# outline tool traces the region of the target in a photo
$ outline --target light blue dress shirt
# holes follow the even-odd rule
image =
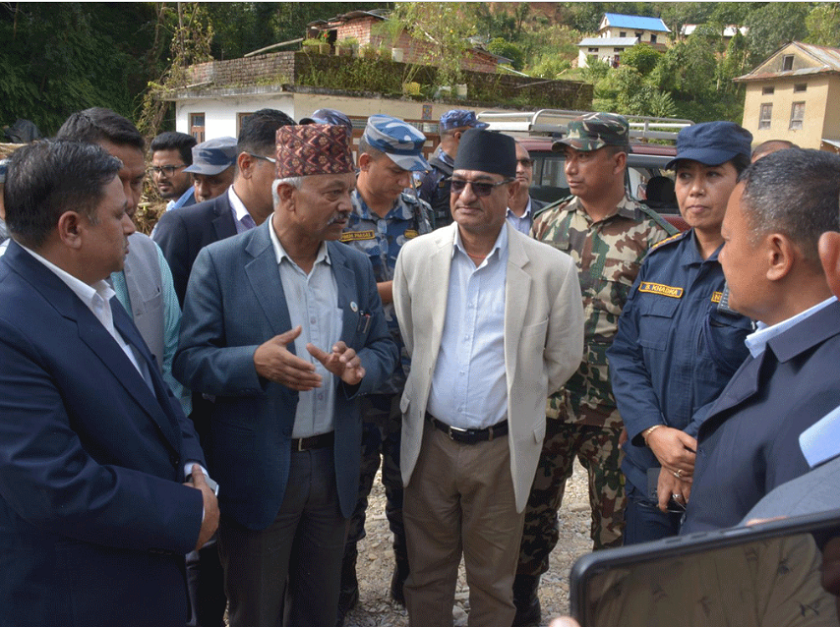
[[[507,382],[504,353],[505,289],[508,254],[508,240],[507,229],[503,227],[490,254],[477,267],[467,254],[456,228],[449,279],[445,320],[428,403],[428,411],[439,420],[453,427],[464,429],[483,429],[505,420],[507,415]]]
[[[293,329],[300,325],[303,331],[294,341],[295,355],[315,365],[316,371],[322,378],[321,387],[308,391],[299,392],[292,438],[305,438],[334,431],[335,397],[339,380],[305,349],[308,342],[328,353],[340,338],[342,326],[342,312],[338,307],[338,289],[332,269],[326,242],[322,243],[311,271],[307,274],[288,256],[274,230],[273,224],[269,224],[270,237],[278,263],[280,277]]]

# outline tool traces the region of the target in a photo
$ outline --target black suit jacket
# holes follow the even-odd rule
[[[837,367],[840,362],[840,303],[834,303],[770,340],[763,354],[756,358],[748,357],[712,406],[699,431],[697,461],[686,519],[681,534],[735,526],[763,496],[778,486],[810,471],[799,445],[799,434],[840,404],[840,380],[837,375]]]
[[[175,290],[182,308],[189,278],[195,259],[202,248],[211,243],[236,235],[237,232],[227,191],[219,196],[208,201],[166,212],[162,215],[153,232],[152,237],[161,248],[172,272]]]

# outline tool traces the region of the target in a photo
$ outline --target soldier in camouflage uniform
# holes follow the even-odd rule
[[[585,344],[582,365],[563,388],[547,400],[547,429],[540,460],[528,503],[514,591],[517,614],[514,627],[539,624],[540,608],[537,593],[540,575],[548,569],[548,557],[558,540],[557,514],[576,455],[588,472],[592,518],[591,535],[596,549],[620,545],[624,521],[623,512],[626,502],[624,479],[620,469],[622,455],[618,442],[623,427],[609,383],[606,353],[616,332],[620,313],[649,247],[677,232],[657,214],[626,195],[625,185],[626,155],[629,150],[629,125],[622,116],[593,112],[570,122],[568,136],[554,144],[553,150],[565,152],[565,173],[573,196],[549,206],[535,217],[531,235],[572,256],[578,268],[585,315]]]
[[[370,116],[359,146],[359,172],[356,189],[352,194],[353,211],[340,240],[367,254],[371,261],[390,331],[401,352],[401,366],[377,392],[360,399],[360,406],[363,423],[362,462],[358,502],[350,523],[342,571],[342,583],[339,607],[339,626],[345,614],[358,600],[358,589],[355,568],[358,541],[365,536],[364,526],[367,502],[382,455],[382,480],[386,493],[386,515],[394,536],[395,568],[391,586],[391,596],[403,604],[403,584],[409,572],[402,515],[403,488],[399,462],[401,425],[400,399],[409,369],[409,360],[402,341],[392,302],[391,284],[397,256],[403,244],[421,234],[431,232],[430,205],[403,190],[411,185],[412,171],[421,171],[429,167],[421,152],[426,137],[411,125],[386,115]]]

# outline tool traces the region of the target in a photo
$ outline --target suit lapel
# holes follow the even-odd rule
[[[428,279],[432,278],[433,289],[424,289],[414,297],[428,302],[428,306],[431,316],[431,340],[430,344],[435,352],[432,363],[436,361],[441,341],[446,314],[451,267],[457,223],[453,223],[450,227],[441,230],[442,237],[438,240],[437,250],[433,252],[429,260],[430,268],[429,276],[417,276],[418,285],[429,286]],[[437,280],[441,282],[436,285]]]
[[[336,281],[338,296],[337,306],[342,312],[342,330],[340,338],[349,345],[355,333],[359,320],[360,315],[370,313],[359,308],[363,305],[357,302],[356,312],[351,305],[351,299],[358,296],[358,291],[355,276],[344,250],[344,245],[336,242],[327,242],[332,270]],[[325,346],[322,350],[328,350]]]
[[[115,327],[125,341],[134,348],[135,356],[144,362],[154,388],[154,395],[150,394],[151,390],[142,376],[130,362],[123,367],[121,381],[128,391],[149,414],[174,450],[180,450],[180,438],[178,434],[179,429],[172,413],[168,392],[162,379],[158,374],[148,348],[127,313],[115,297],[111,300]],[[117,351],[127,358],[121,348],[117,346]]]
[[[504,339],[505,361],[508,372],[507,380],[510,384],[515,379],[519,341],[525,317],[519,312],[524,303],[530,302],[530,294],[532,282],[531,276],[525,269],[530,261],[519,239],[520,234],[506,222],[504,228],[508,228],[508,258],[505,283],[505,324]]]
[[[272,220],[268,219],[264,224],[252,231],[253,235],[246,248],[246,254],[252,258],[245,263],[245,271],[256,299],[259,303],[268,321],[270,327],[275,336],[291,330],[291,320],[281,282],[277,260],[270,238],[268,229]],[[289,343],[286,348],[294,353],[294,343]]]
[[[216,212],[217,216],[212,222],[217,237],[217,241],[231,237],[237,234],[237,233],[230,205],[226,192],[216,199]]]

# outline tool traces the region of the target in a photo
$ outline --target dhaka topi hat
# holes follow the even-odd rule
[[[683,128],[677,136],[677,154],[664,168],[673,169],[679,160],[692,160],[710,166],[720,165],[731,160],[738,154],[742,154],[749,158],[751,154],[751,145],[753,138],[751,133],[737,124],[726,121],[717,121],[697,124]]]
[[[338,125],[345,126],[351,133],[353,128],[352,122],[348,116],[342,112],[334,109],[323,108],[315,111],[309,117],[305,117],[300,120],[300,125],[317,124]]]
[[[352,155],[352,144],[351,133],[342,125],[307,124],[295,126],[285,126],[278,128],[276,138],[276,174],[279,179],[294,177],[328,174],[342,174],[355,171]]]
[[[439,131],[444,131],[461,128],[476,128],[480,129],[487,128],[488,124],[483,122],[479,122],[474,111],[456,109],[445,112],[441,117],[439,124]]]
[[[405,170],[420,172],[430,170],[431,166],[422,155],[422,149],[426,141],[425,135],[413,126],[402,120],[383,114],[377,114],[369,117],[363,136],[366,143],[371,147],[384,153],[397,165]]]
[[[227,169],[236,162],[237,154],[237,139],[232,137],[221,137],[209,140],[196,145],[192,149],[193,163],[182,171],[186,172],[212,176],[220,173]]]
[[[629,124],[624,117],[616,114],[600,112],[595,112],[582,115],[569,122],[567,134],[561,139],[555,142],[552,146],[553,152],[560,152],[567,146],[582,152],[591,152],[607,146],[622,146],[629,150]]]
[[[515,142],[512,137],[495,132],[479,129],[469,129],[462,135],[454,165],[454,170],[470,170],[498,174],[506,178],[515,178],[517,164]]]

